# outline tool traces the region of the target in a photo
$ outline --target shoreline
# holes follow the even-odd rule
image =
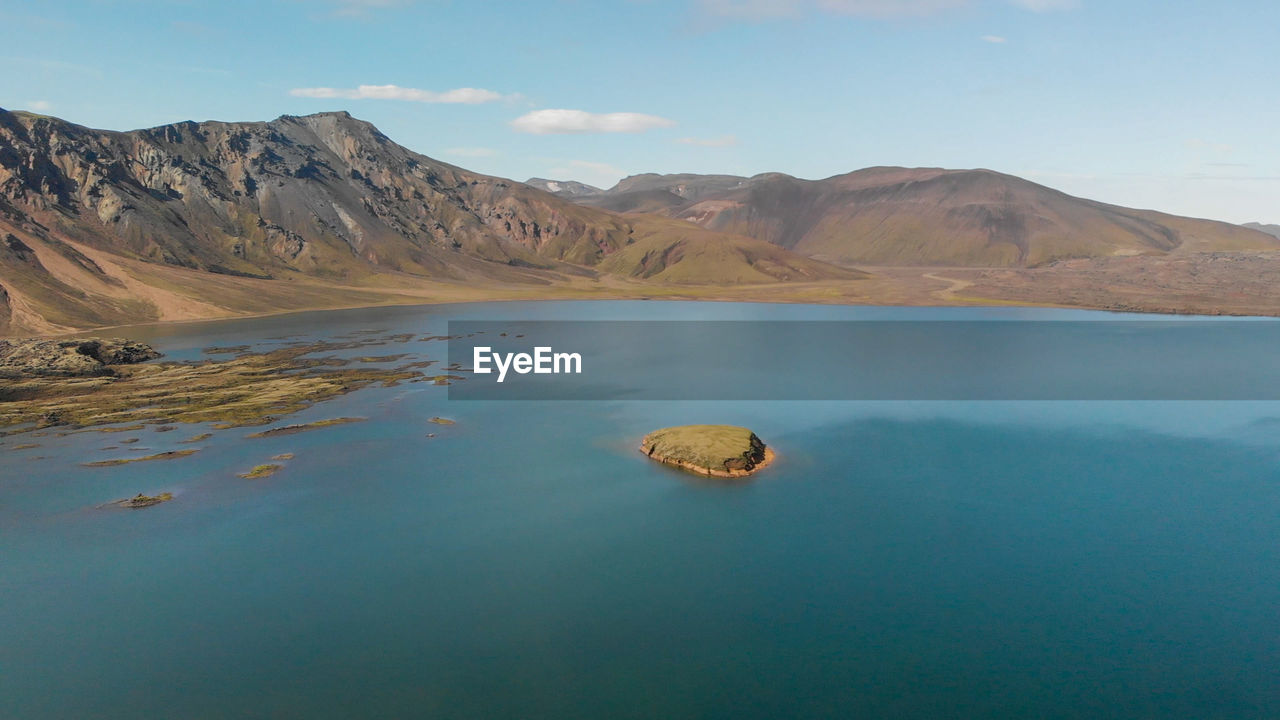
[[[932,309],[951,308],[995,308],[1075,310],[1098,313],[1172,317],[1280,319],[1280,309],[1271,315],[1242,312],[1207,312],[1171,310],[1148,310],[1137,308],[1116,309],[1111,307],[1028,302],[1024,303],[996,300],[979,300],[950,303],[850,302],[833,301],[823,302],[810,298],[796,299],[781,298],[765,299],[702,297],[657,297],[641,295],[628,295],[584,297],[568,294],[563,297],[498,298],[463,300],[434,300],[340,305],[316,308],[299,308],[267,312],[236,314],[204,318],[161,320],[142,323],[96,326],[55,334],[21,333],[0,334],[0,339],[54,339],[87,336],[102,336],[110,331],[137,328],[156,328],[279,317],[307,313],[318,313],[383,308],[431,307],[449,305],[513,303],[631,301],[657,303],[687,302],[763,304],[778,305],[806,305],[818,307],[871,307]]]
[[[686,461],[677,460],[646,454],[647,458],[668,466],[678,468],[705,477],[712,477],[726,479],[736,479],[750,476],[772,464],[777,459],[777,453],[770,447],[766,446],[763,460],[748,470],[719,470],[697,465]]]
[[[824,280],[735,284],[651,283],[624,277],[565,277],[543,284],[510,283],[469,285],[411,277],[387,286],[300,281],[294,300],[237,311],[235,303],[163,318],[109,318],[116,321],[93,326],[31,324],[16,318],[0,332],[0,338],[64,338],[136,331],[151,334],[169,327],[330,311],[488,303],[577,302],[604,301],[755,303],[825,307],[1001,308],[1060,309],[1149,317],[1238,318],[1280,318],[1280,292],[1266,292],[1255,283],[1236,293],[1224,293],[1219,282],[1222,269],[1198,256],[1191,258],[1162,258],[1161,264],[1139,267],[1137,276],[1127,268],[1069,268],[1061,270],[924,265],[840,265],[866,274],[851,282]],[[1257,259],[1280,277],[1279,252]],[[1192,282],[1197,277],[1196,269],[1208,279]],[[266,289],[273,281],[255,281]]]

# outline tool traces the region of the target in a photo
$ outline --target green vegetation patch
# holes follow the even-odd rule
[[[108,432],[138,431],[148,424],[211,422],[222,428],[267,424],[319,402],[375,384],[392,386],[400,382],[426,378],[418,370],[369,367],[336,367],[334,358],[306,357],[314,353],[348,348],[348,344],[321,342],[222,359],[210,359],[193,363],[160,362],[113,366],[113,376],[75,377],[26,376],[10,382],[12,400],[0,403],[0,428],[19,426],[31,429],[53,426],[90,427]]]
[[[283,468],[283,465],[277,464],[261,464],[256,466],[248,472],[238,474],[239,477],[247,479],[256,479],[268,477],[274,474],[278,471]]]

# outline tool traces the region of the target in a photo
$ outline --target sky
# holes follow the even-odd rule
[[[605,187],[635,172],[785,173],[813,180],[876,165],[994,169],[1104,202],[1238,222],[1280,223],[1280,4],[1272,0],[604,0],[84,0],[57,2],[0,1],[0,108],[33,110],[97,128],[127,130],[185,120],[256,120],[345,109],[414,151],[480,172],[512,178],[574,179]]]

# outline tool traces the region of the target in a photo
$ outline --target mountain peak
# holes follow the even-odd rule
[[[525,184],[561,197],[580,197],[600,194],[606,192],[600,188],[581,182],[569,180],[555,180],[533,177],[525,181]]]
[[[302,115],[293,115],[285,114],[278,117],[276,121],[291,121],[314,119],[323,119],[332,118],[340,121],[345,120],[351,120],[359,122],[365,122],[351,115],[349,111],[343,110],[334,110],[332,111],[323,111]]]
[[[1243,225],[1244,227],[1266,233],[1280,239],[1280,224],[1270,224],[1258,222],[1250,222]]]

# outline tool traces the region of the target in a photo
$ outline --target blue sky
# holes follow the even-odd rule
[[[608,186],[624,175],[642,172],[782,172],[815,179],[874,165],[988,167],[1107,202],[1240,222],[1280,222],[1280,7],[1273,0],[1140,2],[1129,0],[649,0],[524,2],[452,0],[94,0],[55,2],[0,1],[0,107],[41,111],[97,128],[130,129],[188,119],[254,120],[346,108],[416,151],[475,170],[521,180],[538,175]]]

